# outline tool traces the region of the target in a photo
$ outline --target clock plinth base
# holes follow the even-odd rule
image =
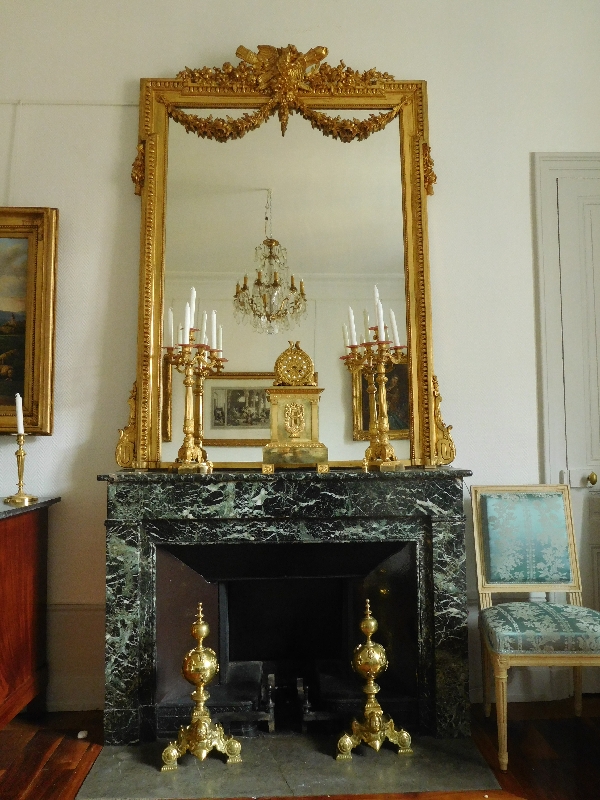
[[[312,442],[292,443],[271,443],[263,447],[262,472],[268,474],[274,472],[275,467],[282,468],[289,467],[315,467],[318,472],[329,472],[327,447],[320,442]]]

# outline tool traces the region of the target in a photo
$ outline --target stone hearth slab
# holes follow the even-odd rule
[[[336,742],[331,737],[305,736],[290,734],[241,739],[243,763],[227,765],[218,754],[210,754],[203,763],[188,754],[181,759],[179,768],[174,773],[160,773],[161,753],[166,743],[160,742],[135,746],[110,746],[103,749],[77,796],[77,800],[161,800],[195,798],[283,797],[290,796],[374,794],[435,791],[488,790],[500,789],[497,781],[470,739],[439,739],[420,737],[413,742],[414,754],[398,757],[395,748],[386,746],[378,753],[363,745],[356,749],[351,762],[337,762],[334,757]]]

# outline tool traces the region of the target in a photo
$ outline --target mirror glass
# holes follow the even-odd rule
[[[325,388],[320,405],[320,439],[329,449],[329,460],[362,460],[367,442],[352,440],[351,377],[340,358],[343,353],[342,324],[348,322],[348,306],[353,306],[359,342],[363,331],[363,309],[367,309],[374,326],[374,284],[378,285],[386,319],[390,308],[394,309],[402,343],[406,343],[402,197],[399,120],[361,142],[343,143],[322,135],[298,116],[291,116],[285,138],[275,117],[241,139],[222,143],[198,138],[173,121],[169,121],[166,220],[164,308],[172,307],[176,329],[193,285],[197,294],[197,317],[214,309],[223,328],[223,349],[227,372],[269,372],[290,339],[298,342],[314,360],[320,386]],[[272,190],[272,234],[287,251],[290,273],[305,283],[308,311],[299,325],[274,335],[258,332],[234,319],[233,299],[236,283],[256,278],[255,248],[265,239],[265,206],[268,188]],[[183,436],[183,377],[173,371],[172,440],[161,444],[161,461],[175,461]],[[209,447],[208,457],[215,461],[261,461],[260,447]],[[398,459],[410,458],[408,440],[393,441]],[[214,116],[239,115],[241,110],[213,111]],[[211,111],[194,109],[192,113],[207,116]],[[206,406],[210,404],[210,388],[207,384]]]

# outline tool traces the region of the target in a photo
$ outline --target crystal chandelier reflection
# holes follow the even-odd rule
[[[287,251],[272,236],[272,226],[271,217],[272,205],[271,190],[268,189],[265,211],[265,239],[255,250],[255,259],[258,263],[256,279],[251,288],[248,283],[248,276],[245,274],[243,285],[237,284],[234,300],[234,313],[237,321],[250,322],[257,332],[277,333],[294,326],[306,313],[306,299],[303,280],[299,281],[299,289],[295,283],[294,275],[289,276],[287,261]]]

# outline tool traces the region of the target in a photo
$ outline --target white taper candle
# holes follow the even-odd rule
[[[212,310],[211,329],[211,349],[216,351],[217,347],[217,314],[216,310]]]
[[[24,434],[24,428],[23,411],[22,398],[20,394],[16,392],[15,397],[16,414],[17,430],[17,434]]]
[[[196,298],[196,288],[192,286],[190,294],[190,327],[193,328],[195,327],[195,320]]]
[[[347,325],[344,323],[342,326],[343,337],[345,349],[349,347],[349,343],[348,330]]]
[[[206,344],[207,315],[206,311],[203,312],[202,325],[200,341],[201,344]]]
[[[185,345],[189,345],[190,327],[191,314],[190,311],[190,304],[186,303],[184,315],[184,322],[183,339],[182,343]]]
[[[168,310],[167,321],[167,335],[166,337],[168,344],[167,346],[174,347],[174,329],[173,310],[171,306]]]
[[[353,309],[349,306],[348,311],[349,321],[349,325],[350,345],[353,346],[357,345],[356,333],[354,317]]]
[[[390,317],[392,332],[393,342],[395,347],[399,347],[400,343],[397,326],[395,315],[392,309],[390,309]]]
[[[386,337],[384,321],[383,314],[383,308],[380,300],[377,305],[377,314],[378,336],[378,341],[385,341]]]
[[[223,330],[222,325],[218,325],[218,333],[217,348],[221,353],[223,349],[223,340],[222,336]]]
[[[364,341],[367,342],[371,341],[371,333],[369,329],[370,327],[369,315],[366,309],[363,311],[364,327]]]

